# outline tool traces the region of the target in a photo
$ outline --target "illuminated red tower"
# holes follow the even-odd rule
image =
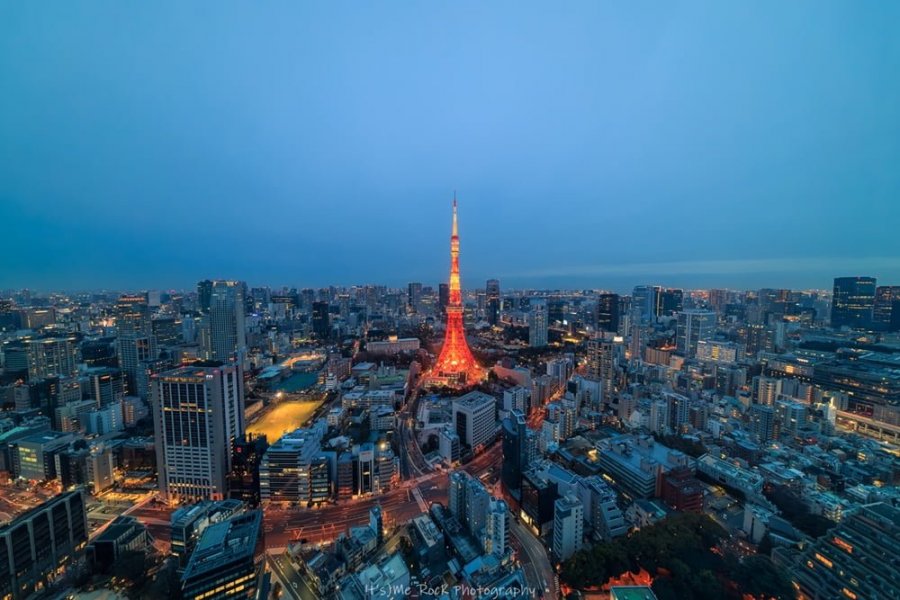
[[[466,340],[463,319],[463,309],[460,285],[459,258],[459,242],[456,199],[454,197],[451,241],[451,263],[449,285],[449,300],[446,309],[446,333],[442,348],[433,370],[433,375],[444,380],[448,383],[471,383],[481,378],[482,370],[475,360]]]

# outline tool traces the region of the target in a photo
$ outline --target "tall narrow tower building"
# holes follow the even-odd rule
[[[457,205],[454,198],[451,240],[451,263],[449,285],[449,296],[446,308],[446,333],[442,348],[433,370],[433,376],[451,385],[470,383],[479,379],[483,372],[476,362],[466,340],[463,319],[463,307],[460,283],[459,254],[460,244],[458,230]]]

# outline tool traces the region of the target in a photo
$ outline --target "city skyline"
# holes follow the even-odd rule
[[[209,276],[314,287],[372,281],[392,285],[443,280],[445,204],[457,188],[468,234],[465,290],[497,277],[508,287],[606,288],[624,291],[647,280],[678,287],[828,287],[832,277],[864,272],[886,282],[900,281],[900,243],[890,229],[900,219],[898,122],[900,43],[891,28],[900,8],[886,3],[852,11],[840,3],[770,5],[770,11],[702,3],[656,9],[575,4],[561,12],[516,5],[301,7],[208,10],[200,29],[194,9],[180,8],[152,17],[141,7],[71,6],[55,12],[12,6],[0,27],[0,216],[7,225],[0,249],[10,259],[0,274],[0,287],[65,288],[188,287]]]

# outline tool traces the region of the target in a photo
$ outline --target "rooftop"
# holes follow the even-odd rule
[[[262,525],[262,511],[254,510],[231,518],[223,522],[206,527],[191,557],[182,579],[187,580],[218,568],[224,563],[251,557],[255,552]]]

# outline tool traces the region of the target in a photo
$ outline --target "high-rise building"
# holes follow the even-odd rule
[[[209,312],[213,282],[210,280],[204,280],[197,283],[197,306],[201,313],[205,314]]]
[[[77,374],[77,356],[75,339],[66,337],[29,340],[27,348],[27,359],[29,380],[37,380],[53,376],[66,377],[71,377]]]
[[[492,326],[498,326],[500,319],[501,306],[500,293],[500,282],[496,279],[489,279],[486,283],[486,321]]]
[[[597,299],[596,314],[596,326],[599,331],[611,332],[613,333],[617,332],[619,328],[620,318],[619,307],[620,309],[620,298],[618,294],[607,293],[598,295]]]
[[[487,525],[488,514],[492,497],[478,479],[470,478],[467,483],[466,492],[466,517],[463,523],[470,533],[477,539],[481,538]]]
[[[22,514],[0,527],[0,598],[15,600],[24,600],[60,576],[73,561],[74,555],[86,545],[88,532],[84,493],[81,488],[60,494]]]
[[[900,509],[885,503],[862,505],[842,520],[840,524],[808,546],[792,570],[792,579],[802,598],[812,600],[822,600],[838,598],[860,599],[897,597],[897,583],[900,579],[900,565],[896,559],[897,549],[900,545]]]
[[[683,290],[679,289],[667,288],[669,289],[657,289],[655,297],[655,302],[654,313],[656,317],[670,317],[675,315],[683,310]]]
[[[313,302],[311,315],[312,327],[312,331],[315,337],[322,340],[327,340],[330,336],[330,332],[331,328],[330,323],[329,306],[328,302]]]
[[[900,286],[877,286],[873,312],[873,324],[875,328],[881,331],[900,331]]]
[[[206,527],[191,555],[182,577],[182,597],[186,600],[200,600],[251,599],[256,598],[264,577],[264,540],[262,511],[253,510],[238,514],[224,521]]]
[[[527,427],[527,422],[523,413],[519,410],[514,409],[509,416],[503,420],[503,448],[502,480],[507,489],[514,493],[520,489],[523,470],[528,463],[527,458],[527,441],[526,437]]]
[[[234,441],[244,434],[244,409],[242,369],[239,363],[230,365],[188,366],[154,375],[151,382],[151,389],[159,483],[159,490],[167,499],[220,500],[227,495],[227,476],[232,467],[232,452]]]
[[[598,339],[592,339],[587,341],[587,376],[602,383],[601,395],[609,399],[615,390],[616,376],[619,362],[624,358],[624,346],[621,341]]]
[[[692,358],[696,356],[698,343],[701,340],[708,340],[714,335],[716,326],[716,312],[699,309],[690,309],[678,313],[676,336],[676,345],[679,353],[686,357]]]
[[[451,465],[457,463],[460,459],[460,438],[452,428],[446,426],[440,431],[439,444],[439,452],[442,458]]]
[[[484,552],[498,556],[504,556],[509,546],[509,509],[507,503],[503,500],[499,500],[491,499],[488,505],[486,523],[482,536],[482,545]]]
[[[473,391],[453,400],[452,405],[454,429],[463,444],[473,451],[489,442],[494,437],[496,430],[496,400],[490,395],[477,391]]]
[[[559,561],[565,561],[582,548],[583,540],[583,506],[580,500],[574,495],[566,495],[556,500],[554,507],[553,542],[553,550],[555,558]]]
[[[446,308],[446,326],[444,342],[432,372],[449,384],[473,382],[481,378],[482,371],[471,352],[466,339],[463,318],[463,308],[460,281],[459,256],[460,243],[458,229],[457,205],[454,198],[451,237],[451,263],[449,283],[449,296]]]
[[[150,312],[144,295],[123,295],[118,299],[115,310],[117,335],[119,367],[125,375],[128,394],[137,394],[137,381],[142,362],[157,359],[156,339],[152,332],[152,325]]]
[[[661,288],[654,286],[643,285],[634,287],[632,294],[632,303],[633,319],[636,324],[646,324],[652,321],[656,316],[656,305],[658,292]]]
[[[311,465],[314,459],[321,451],[322,427],[317,425],[309,428],[301,428],[283,436],[269,447],[264,453],[259,467],[260,479],[261,500],[299,502],[306,504],[311,499]]]
[[[235,440],[232,452],[232,467],[228,477],[229,497],[243,502],[249,506],[254,507],[258,505],[261,499],[260,476],[260,469],[263,456],[268,447],[266,436],[261,434],[254,435],[248,433]]]
[[[534,347],[545,347],[548,343],[548,321],[549,319],[547,301],[542,298],[534,298],[530,300],[530,310],[528,314],[529,340],[529,346]]]
[[[831,327],[836,328],[847,327],[861,329],[868,328],[872,326],[876,287],[876,279],[872,277],[839,277],[834,279],[831,318]]]
[[[775,411],[773,407],[766,405],[755,404],[750,407],[751,428],[757,442],[764,445],[774,440],[776,436],[775,419]]]
[[[90,373],[89,375],[91,394],[97,405],[101,407],[109,405],[122,400],[125,393],[125,382],[121,370],[104,368]]]
[[[208,314],[204,316],[201,327],[201,338],[204,356],[208,360],[227,362],[235,360],[237,354],[243,353],[246,349],[245,309],[244,283],[237,281],[216,280],[212,282]]]
[[[417,282],[408,283],[408,300],[407,305],[409,310],[414,313],[420,312],[422,297],[422,284]]]
[[[438,287],[438,301],[441,317],[445,316],[447,307],[449,304],[450,293],[449,289],[449,285],[444,283],[440,283]]]
[[[466,513],[466,501],[468,484],[470,477],[466,471],[451,471],[449,478],[448,503],[448,508],[452,515],[460,522],[464,522]]]

